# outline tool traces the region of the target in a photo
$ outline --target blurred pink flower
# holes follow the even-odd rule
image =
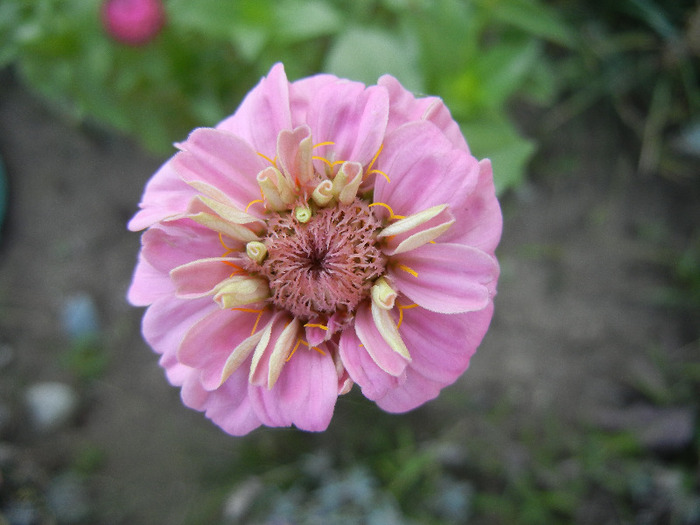
[[[204,413],[228,433],[242,435],[261,425],[290,426],[312,431],[325,430],[331,419],[337,397],[358,384],[364,395],[389,412],[406,412],[435,397],[465,371],[491,320],[499,268],[494,252],[501,234],[502,216],[494,192],[490,161],[476,161],[445,105],[437,98],[416,98],[390,76],[382,76],[374,87],[322,74],[290,83],[280,63],[247,96],[236,113],[213,128],[197,128],[147,184],[140,209],[128,225],[134,231],[145,229],[139,260],[128,296],[133,305],[149,306],[143,320],[143,336],[158,354],[171,384],[181,386],[183,403]]]
[[[116,40],[124,44],[137,46],[148,43],[157,36],[165,22],[165,11],[161,0],[107,0],[102,4],[101,15],[103,25],[108,33]]]

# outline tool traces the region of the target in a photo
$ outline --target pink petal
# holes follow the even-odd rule
[[[340,160],[358,162],[363,165],[368,164],[377,152],[383,140],[388,117],[388,97],[385,90],[376,86],[367,88],[361,83],[345,81],[326,86],[315,97],[314,104],[309,110],[308,120],[315,142],[331,141],[335,143],[325,151],[334,151],[333,161]]]
[[[238,273],[237,267],[232,265],[240,264],[240,260],[236,258],[210,258],[193,261],[175,268],[170,272],[170,276],[175,287],[175,292],[178,297],[187,298],[195,298],[214,293],[214,289],[223,281],[229,277],[233,273]]]
[[[455,147],[469,152],[467,144],[458,125],[441,99],[434,97],[416,98],[414,94],[407,90],[393,77],[389,75],[384,75],[378,79],[378,85],[387,89],[390,99],[390,108],[389,123],[387,127],[387,134],[405,123],[418,120],[427,120],[436,125]]]
[[[251,335],[257,319],[257,313],[216,309],[211,312],[190,328],[184,336],[179,346],[177,353],[178,360],[184,364],[199,370],[203,387],[209,391],[220,387],[224,366],[228,358],[240,343]],[[258,324],[266,322],[265,314]],[[247,377],[247,371],[243,375]]]
[[[158,300],[147,309],[142,321],[142,330],[144,338],[156,353],[175,355],[178,347],[188,330],[199,321],[211,313],[219,310],[216,304],[209,298],[190,300],[180,299],[170,296]]]
[[[202,411],[210,396],[210,393],[201,386],[198,373],[192,368],[186,367],[189,372],[184,378],[180,392],[182,401],[187,407]]]
[[[477,161],[463,150],[456,149],[432,123],[423,121],[406,124],[387,136],[382,152],[377,161],[377,167],[389,176],[390,182],[382,177],[376,177],[374,201],[386,203],[392,207],[395,214],[406,216],[414,214],[436,205],[448,204],[451,210],[453,206],[461,205],[476,185],[478,176]]]
[[[381,399],[376,401],[378,406],[384,410],[391,413],[402,413],[413,409],[437,397],[444,385],[439,382],[431,380],[411,369],[407,369],[406,375],[405,386],[401,386],[391,391]]]
[[[405,372],[398,377],[392,376],[380,368],[374,361],[362,345],[354,330],[348,329],[341,334],[339,352],[344,366],[353,381],[361,387],[363,395],[372,401],[381,398],[390,390],[397,387],[405,377]]]
[[[210,393],[208,398],[203,407],[207,417],[229,434],[236,436],[243,436],[261,425],[260,420],[255,413],[253,405],[248,395],[248,385],[246,373],[234,374],[218,389]]]
[[[163,273],[152,266],[145,258],[141,251],[127,295],[127,299],[133,306],[147,306],[162,297],[166,297],[172,295],[174,291],[174,287],[167,274]]]
[[[216,188],[225,194],[233,204],[244,211],[250,202],[260,197],[260,192],[256,177],[259,172],[269,164],[246,142],[240,138],[222,130],[209,128],[199,128],[191,133],[188,140],[178,146],[183,150],[173,158],[172,164],[184,181],[200,181]],[[179,211],[184,212],[186,207]]]
[[[422,307],[435,312],[450,314],[484,309],[495,294],[495,289],[499,271],[499,267],[495,257],[473,247],[457,244],[436,243],[426,245],[391,259],[417,273],[417,277],[397,265],[390,266],[390,274],[397,284],[400,292]]]
[[[300,429],[308,431],[322,431],[327,428],[331,420],[337,396],[338,386],[338,375],[332,358],[327,350],[322,354],[310,348],[300,347],[285,365],[279,378],[271,390],[250,384],[248,391],[256,414],[266,426],[289,426],[293,424]]]
[[[186,264],[198,259],[221,256],[225,253],[226,248],[221,244],[217,234],[206,228],[202,227],[187,219],[182,219],[175,221],[171,221],[155,225],[145,232],[141,238],[143,256],[152,265],[164,274],[168,274],[173,268]]]
[[[394,351],[384,339],[378,330],[373,319],[369,304],[363,303],[358,308],[356,312],[355,329],[357,335],[364,348],[380,369],[393,376],[398,377],[404,372],[408,361],[398,353]]]
[[[270,358],[272,355],[275,347],[275,343],[283,332],[287,324],[290,320],[288,315],[280,311],[276,311],[261,330],[264,334],[261,340],[256,347],[252,359],[248,379],[251,384],[267,388],[270,371]]]
[[[133,231],[138,231],[164,219],[182,213],[186,208],[189,201],[195,194],[194,190],[182,181],[172,165],[172,159],[163,165],[152,177],[148,182],[145,188],[140,205],[140,211],[135,214],[128,224],[128,228]]]
[[[292,129],[309,122],[308,117],[309,109],[314,106],[317,95],[324,87],[339,82],[339,78],[333,75],[327,74],[320,74],[301,79],[291,83],[289,87],[289,92],[292,121]]]
[[[478,182],[474,189],[461,204],[451,208],[459,226],[453,228],[444,235],[440,240],[444,242],[454,242],[472,245],[488,253],[493,254],[500,240],[503,220],[499,203],[495,195],[491,162],[487,159],[478,162]]]
[[[400,329],[413,359],[406,373],[406,380],[377,402],[380,407],[390,412],[402,412],[410,410],[437,396],[440,389],[453,383],[467,369],[470,360],[488,329],[493,313],[492,301],[487,307],[479,311],[448,315],[431,312],[418,308],[405,310],[404,321]]]
[[[142,322],[142,332],[145,340],[155,352],[162,354],[159,363],[164,370],[169,382],[175,386],[183,385],[191,373],[198,377],[198,373],[177,360],[176,351],[186,332],[197,322],[217,307],[209,298],[196,300],[183,300],[169,296],[158,300],[147,309]]]
[[[392,256],[411,251],[440,237],[454,225],[455,219],[446,205],[432,207],[394,222],[385,227],[377,236],[384,240],[382,251],[387,255]]]
[[[275,154],[277,138],[280,131],[293,128],[291,118],[291,113],[289,95],[289,85],[283,65],[279,63],[274,65],[266,77],[263,77],[257,86],[251,90],[242,102],[235,114],[218,124],[217,128],[234,134],[250,144],[257,151],[273,158]]]
[[[284,173],[288,181],[303,186],[311,182],[314,176],[313,172],[312,155],[312,141],[311,132],[308,126],[304,125],[292,130],[283,130],[278,137],[277,150],[277,165],[282,173]]]

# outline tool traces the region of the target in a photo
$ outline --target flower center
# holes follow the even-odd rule
[[[377,233],[382,224],[374,216],[366,202],[356,198],[353,202],[325,208],[317,208],[306,222],[300,222],[293,213],[284,212],[272,215],[268,220],[267,236],[262,240],[267,249],[267,256],[259,265],[258,272],[269,280],[272,302],[278,307],[286,310],[302,320],[308,320],[323,316],[329,316],[337,312],[353,312],[359,303],[369,295],[373,282],[384,273],[386,259],[377,245]]]

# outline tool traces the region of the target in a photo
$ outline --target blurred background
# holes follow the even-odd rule
[[[578,524],[700,525],[700,436],[698,430],[700,364],[700,4],[689,0],[278,0],[0,0],[0,525],[67,524]],[[324,71],[369,83],[389,72],[415,93],[441,96],[460,124],[475,156],[491,158],[506,220],[498,254],[502,267],[494,321],[468,372],[436,400],[406,415],[386,415],[356,392],[340,398],[329,430],[317,435],[289,429],[259,429],[244,438],[230,438],[201,415],[183,407],[140,335],[141,312],[124,301],[139,245],[138,235],[124,231],[148,178],[195,126],[212,125],[233,112],[242,98],[277,61],[284,62],[290,80]]]

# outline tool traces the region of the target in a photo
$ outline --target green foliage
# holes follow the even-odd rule
[[[527,163],[536,148],[518,132],[506,113],[509,101],[520,95],[545,104],[557,91],[556,75],[544,53],[545,42],[569,47],[573,40],[571,32],[552,10],[536,0],[365,0],[356,2],[311,0],[166,1],[167,23],[162,33],[149,45],[133,48],[111,41],[100,25],[98,0],[4,0],[0,6],[0,66],[14,63],[22,79],[74,120],[92,119],[138,137],[146,147],[163,155],[173,150],[171,145],[197,126],[213,125],[234,110],[243,96],[275,62],[283,61],[291,79],[323,71],[373,84],[381,74],[391,73],[412,91],[442,96],[465,131],[476,156],[492,158],[500,191],[520,183]]]
[[[639,151],[638,171],[642,173],[659,173],[673,179],[691,179],[697,176],[696,163],[700,152],[693,134],[700,111],[699,71],[697,58],[700,53],[700,44],[697,39],[700,29],[700,8],[693,1],[664,2],[660,0],[626,0],[618,2],[589,3],[578,2],[568,11],[569,18],[578,20],[581,28],[576,53],[569,54],[560,63],[561,77],[570,95],[552,111],[547,128],[552,130],[592,106],[600,105],[614,113],[631,132]]]

